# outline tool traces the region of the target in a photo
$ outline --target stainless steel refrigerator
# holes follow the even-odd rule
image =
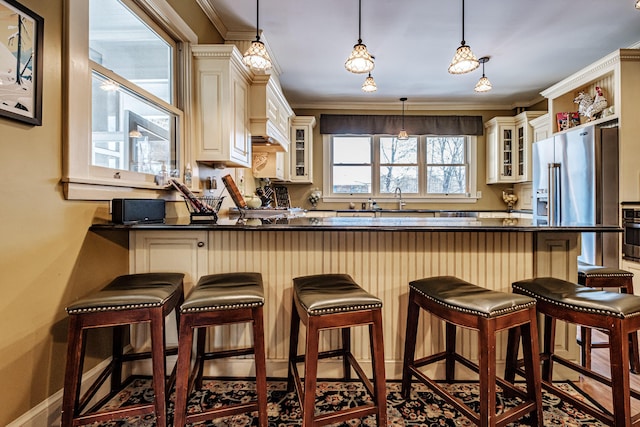
[[[618,200],[618,128],[600,128],[593,126],[581,128],[565,132],[533,144],[533,214],[534,222],[539,225],[619,225],[618,214],[619,207]],[[618,243],[619,236],[615,233],[582,233],[582,248],[580,260],[591,264],[618,267],[619,252]]]

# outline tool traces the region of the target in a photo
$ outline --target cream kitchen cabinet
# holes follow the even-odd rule
[[[200,162],[223,165],[230,167],[250,167],[252,150],[249,115],[250,86],[251,76],[241,61],[242,55],[234,45],[198,45],[192,47],[194,78],[194,108],[193,131],[195,154],[195,159]]]
[[[250,130],[254,147],[261,146],[276,151],[288,152],[290,143],[290,125],[293,111],[284,96],[276,76],[271,74],[254,75],[250,90]]]
[[[290,176],[289,179],[291,183],[313,183],[313,129],[316,123],[316,118],[313,116],[297,116],[292,120],[291,133],[291,140],[292,144],[290,148],[289,165]]]
[[[546,113],[543,111],[526,111],[512,117],[495,117],[485,123],[486,135],[486,184],[505,183],[517,183],[531,180],[531,145],[533,141],[533,129],[529,121]]]

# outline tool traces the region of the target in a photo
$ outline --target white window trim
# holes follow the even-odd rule
[[[64,49],[66,92],[63,104],[63,137],[64,149],[62,179],[65,198],[76,200],[109,200],[120,197],[138,198],[174,198],[175,192],[159,187],[153,182],[150,176],[141,181],[141,174],[127,171],[119,171],[116,175],[113,169],[91,166],[90,158],[91,124],[91,74],[88,54],[89,38],[89,2],[85,0],[66,0],[64,4]],[[191,85],[190,45],[197,43],[197,36],[165,0],[139,0],[134,4],[127,2],[134,10],[138,4],[143,12],[162,23],[162,29],[181,42],[182,50],[178,47],[176,58],[180,85],[175,88],[176,96],[176,105],[183,111],[178,113],[181,124],[178,137],[179,159],[181,163],[177,166],[183,171],[185,163],[192,162],[190,148],[186,142],[190,140]]]
[[[477,136],[466,136],[468,139],[467,148],[467,152],[469,187],[469,191],[466,196],[456,195],[432,195],[428,196],[420,195],[403,194],[403,200],[412,202],[435,203],[476,203],[479,198],[477,191],[477,173],[478,169],[477,146]],[[331,162],[332,154],[332,135],[323,135],[323,190],[322,202],[364,202],[371,197],[375,198],[377,202],[392,202],[397,200],[394,194],[377,194],[373,195],[356,193],[346,194],[333,194],[328,190],[332,188]],[[374,171],[374,179],[379,176],[379,172]],[[374,164],[374,167],[379,166]]]

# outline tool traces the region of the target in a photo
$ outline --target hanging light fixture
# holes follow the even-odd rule
[[[635,9],[640,10],[640,0],[637,0],[635,4]]]
[[[377,86],[373,78],[370,73],[369,73],[362,86],[362,90],[369,93],[374,92],[377,90]]]
[[[470,72],[479,67],[479,61],[472,52],[470,47],[466,45],[464,34],[464,0],[462,0],[462,37],[461,46],[457,49],[455,54],[447,71],[452,74],[462,74]]]
[[[405,122],[404,118],[405,116],[404,111],[405,101],[407,100],[406,96],[399,99],[402,103],[402,127],[397,137],[398,140],[407,140],[409,137],[405,129]]]
[[[259,28],[259,0],[256,0],[256,40],[252,42],[250,46],[244,54],[243,58],[243,62],[246,66],[255,71],[265,71],[271,69],[272,63],[264,44],[260,39]]]
[[[345,68],[350,72],[358,74],[368,73],[374,69],[374,58],[368,51],[366,45],[362,44],[361,33],[361,0],[359,0],[359,29],[358,42],[354,46],[353,50],[345,63]]]
[[[492,85],[488,78],[485,76],[485,72],[484,67],[485,67],[485,63],[489,61],[490,57],[485,56],[480,58],[478,62],[482,64],[482,76],[477,83],[474,89],[477,92],[486,92],[492,90]]]

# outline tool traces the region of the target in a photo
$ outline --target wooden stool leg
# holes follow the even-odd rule
[[[383,327],[381,310],[375,310],[373,314],[374,318],[373,324],[369,327],[372,357],[371,356],[374,379],[375,394],[374,398],[377,406],[377,426],[387,426],[386,393],[385,370],[384,361]]]
[[[316,319],[311,315],[307,327],[306,340],[304,390],[303,407],[303,427],[310,427],[314,426],[315,396],[317,377],[318,358],[319,332]]]
[[[343,377],[345,381],[351,379],[351,366],[348,359],[346,355],[351,353],[351,327],[341,328],[342,342],[342,351],[343,373]]]
[[[627,368],[629,365],[629,343],[628,336],[623,338],[622,329],[622,323],[621,319],[613,319],[614,326],[609,331],[609,337],[610,343],[609,347],[610,353],[611,374],[613,402],[614,422],[615,426],[631,426],[630,388],[630,381]]]
[[[530,308],[530,322],[518,328],[511,328],[520,330],[522,336],[523,350],[526,376],[527,394],[529,400],[536,402],[536,411],[531,412],[532,425],[542,425],[543,421],[542,393],[541,388],[541,378],[539,358],[539,349],[537,327],[536,328],[537,317],[535,308]]]
[[[189,324],[190,320],[190,316],[184,313],[181,317],[178,356],[176,374],[174,417],[174,426],[185,426],[186,409],[190,390],[190,383],[189,379],[190,375],[191,356],[194,330]]]
[[[505,380],[511,383],[514,383],[517,369],[517,359],[521,336],[521,331],[520,327],[509,328],[508,335],[507,348],[505,360]]]
[[[161,308],[155,308],[151,310],[151,338],[153,375],[154,395],[154,399],[156,414],[156,427],[166,427],[167,423],[166,369],[165,341],[164,324],[164,316]]]
[[[86,338],[86,330],[82,328],[81,323],[77,315],[72,315],[69,320],[68,339],[67,338],[68,345],[63,396],[61,427],[69,427],[73,426],[74,409],[79,400],[81,379],[83,368],[84,351]]]
[[[629,334],[629,346],[631,371],[635,374],[640,374],[640,357],[639,344],[637,332],[633,332]]]
[[[287,391],[290,392],[294,390],[294,384],[293,367],[295,366],[298,353],[298,345],[300,325],[300,318],[296,306],[295,301],[293,301],[292,306],[290,330],[288,374]]]
[[[580,326],[580,338],[581,358],[581,362],[582,366],[588,369],[591,369],[591,362],[592,340],[592,332],[590,328],[584,326]]]
[[[478,363],[479,371],[479,417],[481,426],[496,426],[496,415],[495,411],[496,405],[496,368],[495,364],[496,352],[495,320],[491,319],[483,319],[480,323],[478,333],[478,355],[479,359]]]
[[[256,376],[256,389],[258,405],[258,418],[260,427],[267,427],[268,423],[267,402],[266,356],[264,339],[263,306],[252,308],[253,318],[254,352]]]
[[[124,331],[127,326],[123,325],[113,327],[112,351],[113,355],[112,360],[113,368],[111,376],[111,393],[114,393],[120,390],[122,385],[122,363],[124,344]]]
[[[552,358],[554,353],[556,321],[555,318],[545,315],[544,318],[544,332],[543,337],[544,341],[543,346],[545,359],[542,365],[542,379],[545,381],[552,382],[553,368]]]
[[[415,351],[419,318],[421,309],[418,304],[414,302],[415,295],[415,291],[411,290],[409,296],[408,310],[407,315],[406,332],[403,367],[401,394],[406,399],[409,397],[411,385],[411,380],[412,376],[410,368],[413,364],[415,356]]]
[[[196,390],[200,390],[203,385],[203,375],[204,369],[206,344],[207,332],[208,331],[207,327],[201,327],[196,329],[196,343],[195,366],[196,370],[195,371],[194,384],[193,384]]]
[[[456,330],[456,325],[446,322],[446,328],[445,326],[446,334],[446,348],[445,371],[446,372],[445,377],[447,382],[453,382],[455,379],[455,364]]]

